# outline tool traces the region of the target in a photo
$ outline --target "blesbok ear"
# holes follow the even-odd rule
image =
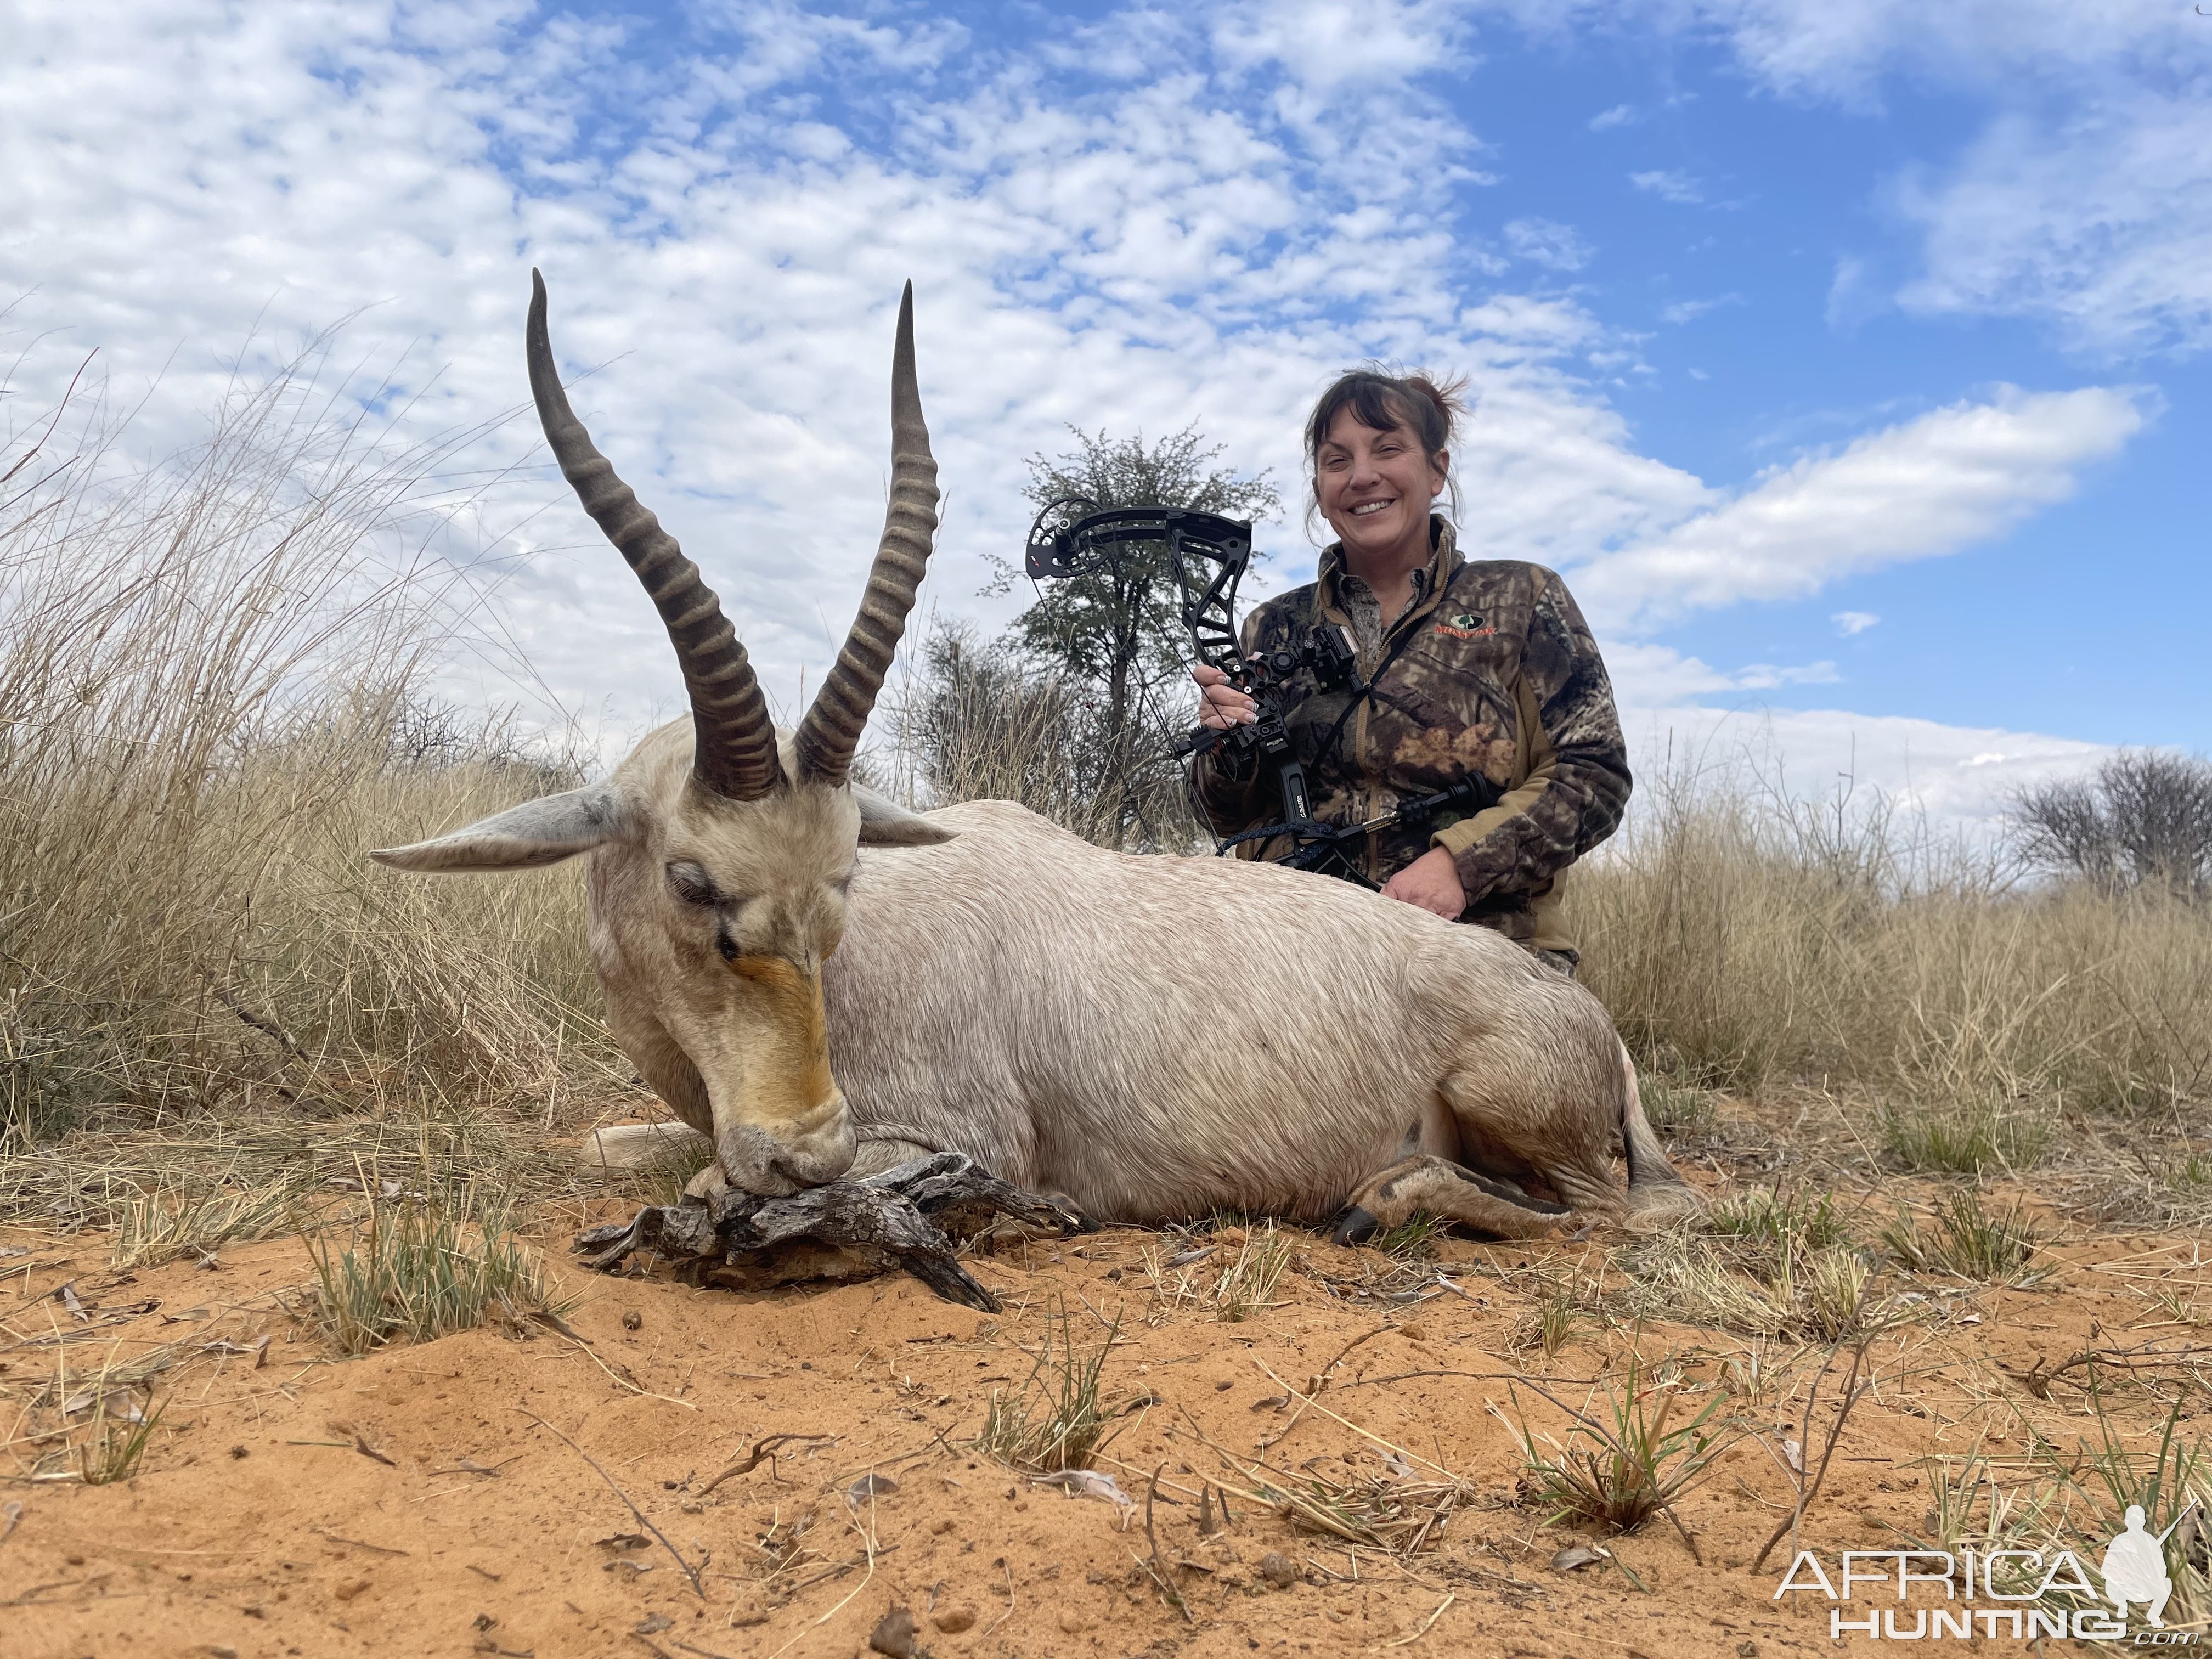
[[[495,872],[532,868],[554,864],[620,837],[627,831],[629,813],[620,793],[603,784],[532,800],[441,837],[398,848],[374,850],[368,855],[380,863],[410,871],[433,872]]]
[[[918,846],[937,844],[952,839],[957,831],[905,809],[878,792],[856,784],[850,787],[861,814],[860,844],[866,846]]]

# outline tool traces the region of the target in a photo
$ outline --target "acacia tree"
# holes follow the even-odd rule
[[[1010,639],[1033,662],[1091,688],[1097,701],[1097,738],[1103,775],[1120,780],[1122,824],[1142,814],[1139,779],[1164,759],[1169,729],[1184,704],[1190,641],[1180,617],[1180,596],[1165,544],[1131,542],[1109,548],[1093,567],[1075,576],[1049,580],[1011,626]],[[1249,521],[1279,511],[1279,496],[1264,474],[1248,477],[1218,464],[1223,447],[1207,445],[1194,426],[1147,446],[1140,434],[1117,439],[1072,428],[1079,448],[1054,458],[1031,456],[1026,497],[1038,507],[1073,495],[1106,507],[1152,505],[1181,507]],[[1018,573],[1002,559],[989,592],[1008,592]]]

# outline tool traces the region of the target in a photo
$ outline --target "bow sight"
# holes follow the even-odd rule
[[[1091,568],[1122,543],[1164,544],[1180,593],[1180,611],[1197,660],[1220,672],[1228,684],[1255,700],[1255,720],[1220,731],[1200,726],[1174,742],[1174,753],[1189,758],[1218,748],[1241,772],[1243,757],[1256,752],[1274,767],[1279,782],[1281,821],[1216,841],[1218,853],[1246,842],[1288,836],[1293,850],[1279,862],[1376,887],[1358,861],[1369,832],[1450,808],[1477,811],[1497,799],[1496,787],[1477,772],[1443,792],[1402,801],[1394,811],[1358,825],[1337,826],[1313,820],[1308,783],[1285,726],[1294,676],[1310,675],[1310,692],[1351,684],[1356,697],[1368,696],[1372,685],[1358,684],[1355,651],[1347,629],[1316,624],[1303,639],[1248,657],[1239,644],[1234,611],[1235,592],[1251,557],[1251,525],[1185,507],[1140,506],[1102,509],[1085,497],[1063,497],[1047,505],[1031,526],[1024,566],[1031,580],[1073,576]]]

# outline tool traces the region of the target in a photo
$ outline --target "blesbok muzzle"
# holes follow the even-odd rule
[[[849,1113],[829,1064],[825,1012],[818,970],[811,971],[781,957],[748,954],[732,960],[728,970],[744,983],[745,1012],[730,1032],[731,1054],[722,1076],[708,1078],[718,1160],[730,1184],[763,1195],[778,1196],[839,1178],[851,1166],[857,1144]]]

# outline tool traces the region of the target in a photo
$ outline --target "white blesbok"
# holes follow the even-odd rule
[[[853,751],[900,635],[930,545],[936,494],[914,377],[909,298],[901,310],[893,379],[894,478],[886,533],[852,638],[794,735],[779,741],[743,653],[697,573],[594,450],[562,396],[545,338],[542,284],[530,313],[532,392],[562,471],[655,598],[683,662],[694,713],[650,734],[605,783],[526,805],[434,840],[373,855],[411,871],[516,870],[588,853],[589,940],[615,1034],[647,1081],[713,1152],[706,1181],[774,1195],[945,1150],[1103,1220],[1159,1221],[1232,1208],[1317,1221],[1349,1205],[1343,1237],[1425,1209],[1504,1237],[1539,1237],[1568,1224],[1679,1214],[1698,1201],[1670,1167],[1642,1111],[1628,1059],[1601,1004],[1499,936],[1319,876],[1245,861],[1124,855],[1096,848],[1008,802],[971,803],[921,817],[847,781]],[[668,1139],[650,1130],[596,1138],[606,1162],[649,1156]],[[1615,1151],[1627,1156],[1626,1194],[1610,1170]]]

